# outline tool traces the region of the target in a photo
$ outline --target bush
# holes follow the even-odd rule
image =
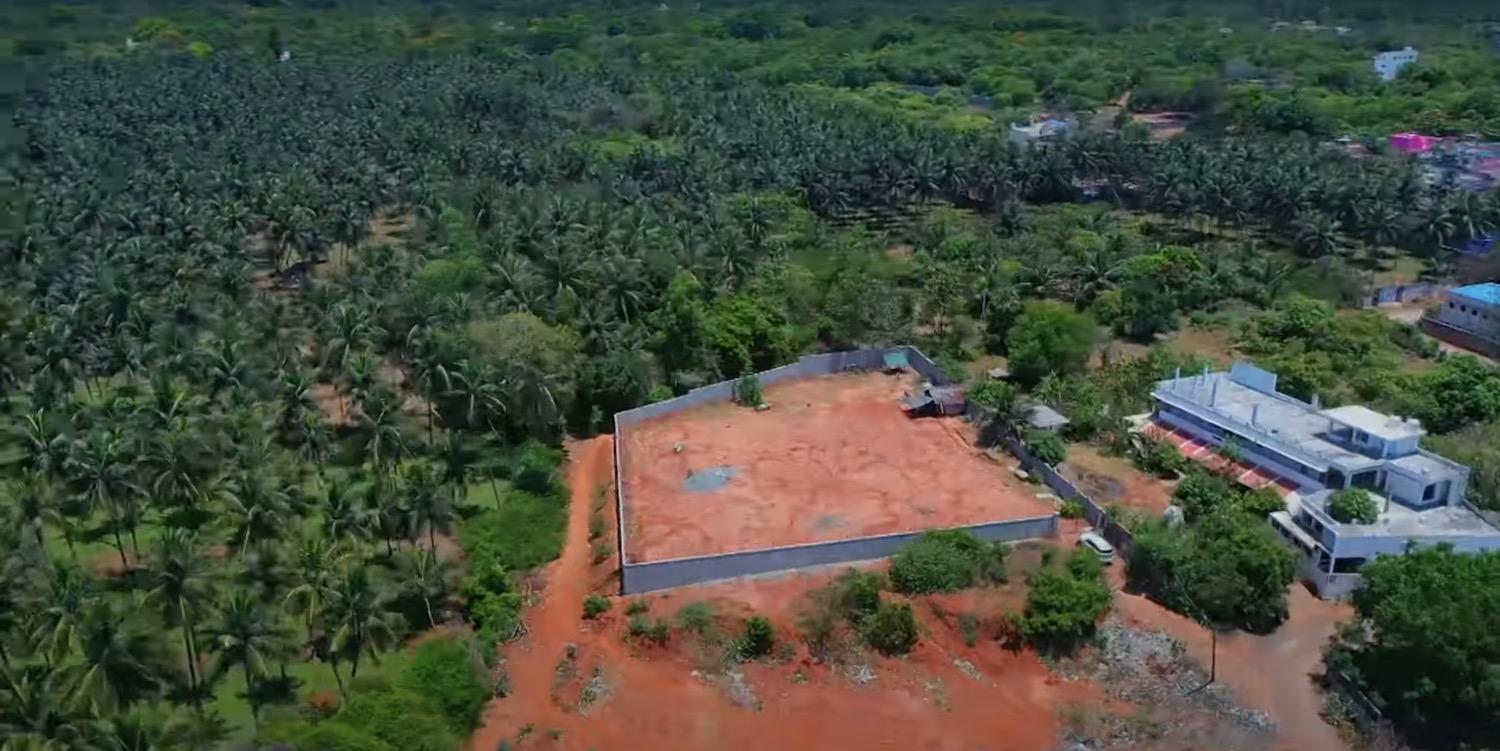
[[[649,602],[645,599],[637,599],[630,602],[627,606],[625,611],[626,615],[633,616],[643,614],[649,611],[650,607]]]
[[[1131,459],[1135,466],[1142,471],[1162,479],[1173,479],[1188,466],[1188,461],[1175,446],[1166,441],[1147,439],[1131,452]]]
[[[1195,524],[1178,528],[1147,525],[1135,530],[1135,541],[1126,571],[1133,585],[1173,610],[1197,619],[1259,632],[1269,631],[1287,618],[1286,592],[1295,577],[1295,560],[1292,551],[1284,545],[1263,518],[1256,518],[1235,509],[1212,513]]]
[[[964,640],[965,645],[969,647],[974,647],[978,641],[980,630],[980,621],[978,617],[971,613],[963,613],[959,615],[957,623]]]
[[[833,598],[839,613],[851,623],[857,623],[875,612],[881,604],[880,593],[885,587],[885,581],[879,574],[853,569],[849,569],[832,583]]]
[[[692,632],[701,637],[711,636],[716,630],[715,611],[709,603],[698,601],[684,604],[677,612],[676,617],[679,627],[686,631]]]
[[[597,595],[590,595],[585,598],[583,605],[583,612],[584,618],[592,620],[605,613],[610,609],[610,602],[607,598]]]
[[[505,494],[501,507],[483,512],[462,524],[459,529],[460,542],[469,558],[471,567],[476,569],[494,561],[511,571],[523,571],[549,562],[560,555],[567,521],[567,505],[557,496],[543,496],[512,490]]]
[[[557,472],[564,458],[562,451],[535,440],[528,440],[522,447],[513,472],[512,481],[517,489],[540,496],[558,495]]]
[[[1327,509],[1330,516],[1341,523],[1364,524],[1373,524],[1378,518],[1380,510],[1378,502],[1370,493],[1358,488],[1346,488],[1333,493],[1329,501]]]
[[[967,398],[971,403],[997,411],[1002,418],[1008,417],[1018,401],[1018,388],[1009,382],[991,379],[976,386],[968,391]]]
[[[763,403],[762,387],[758,376],[752,373],[741,377],[736,381],[734,388],[735,400],[737,404],[747,407],[756,407]]]
[[[381,740],[400,751],[452,751],[458,747],[459,739],[450,728],[448,722],[439,709],[424,696],[407,691],[395,690],[367,692],[352,696],[343,709],[331,722],[357,729]]]
[[[670,625],[664,618],[658,618],[653,621],[648,621],[644,614],[638,613],[631,616],[628,625],[628,634],[632,637],[649,641],[658,645],[664,645],[670,640]]]
[[[478,724],[485,706],[492,697],[492,693],[471,652],[471,645],[467,640],[453,639],[435,639],[423,643],[414,649],[409,660],[395,680],[395,687],[424,698],[440,711],[454,733],[465,736]]]
[[[1066,443],[1058,433],[1051,431],[1032,430],[1025,435],[1025,446],[1034,457],[1050,466],[1056,466],[1060,464],[1066,459],[1067,449]]]
[[[1075,520],[1084,518],[1085,514],[1085,510],[1081,503],[1075,500],[1068,500],[1061,503],[1058,510],[1059,516],[1064,519]]]
[[[282,739],[267,739],[262,736],[262,740],[278,740],[293,744],[298,751],[397,751],[391,745],[367,732],[336,721],[326,721],[304,727],[294,736]]]
[[[890,571],[892,583],[898,591],[913,593],[926,593],[958,590],[973,586],[978,580],[1003,581],[1005,577],[1004,561],[1009,549],[1002,544],[990,544],[979,540],[966,530],[940,530],[928,532],[899,551],[893,559]]]
[[[768,620],[759,616],[754,616],[746,620],[744,632],[738,643],[738,652],[741,657],[747,659],[753,659],[770,654],[775,642],[774,628]]]
[[[883,654],[890,656],[907,653],[916,643],[919,637],[917,623],[910,604],[905,602],[894,603],[882,602],[873,614],[865,619],[860,630],[861,636],[865,643]]]
[[[1093,554],[1086,551],[1074,551],[1065,567],[1049,566],[1036,573],[1031,579],[1025,610],[1017,623],[1020,633],[1033,644],[1050,650],[1071,651],[1083,640],[1093,634],[1096,622],[1110,609],[1111,593],[1102,576],[1102,565]]]
[[[502,593],[487,593],[469,602],[469,617],[474,623],[481,638],[490,643],[502,643],[508,641],[515,636],[520,619],[520,614],[525,602],[519,593],[510,592]]]

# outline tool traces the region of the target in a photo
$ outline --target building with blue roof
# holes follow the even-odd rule
[[[1435,316],[1424,321],[1424,330],[1451,343],[1494,357],[1500,356],[1500,282],[1464,286],[1452,289]]]

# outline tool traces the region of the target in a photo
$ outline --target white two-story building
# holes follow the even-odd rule
[[[1233,445],[1229,453],[1261,475],[1273,477],[1281,487],[1290,489],[1287,511],[1271,514],[1271,523],[1304,554],[1303,574],[1325,598],[1345,595],[1359,586],[1358,568],[1375,556],[1403,554],[1409,544],[1426,545],[1449,543],[1462,552],[1500,548],[1500,530],[1463,499],[1470,468],[1419,447],[1424,431],[1419,421],[1386,415],[1358,405],[1326,409],[1276,391],[1277,375],[1248,364],[1237,364],[1229,372],[1207,372],[1160,381],[1153,392],[1153,420],[1159,428],[1188,436],[1206,446]],[[1326,510],[1332,492],[1346,488],[1362,488],[1377,496],[1383,508],[1377,520],[1369,525],[1337,522]]]

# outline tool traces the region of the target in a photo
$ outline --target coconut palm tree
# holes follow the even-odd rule
[[[170,675],[167,665],[167,653],[159,631],[143,620],[131,617],[133,608],[121,608],[108,599],[98,598],[89,603],[77,628],[78,653],[76,660],[64,663],[62,669],[65,684],[74,701],[98,713],[105,714],[155,695],[169,683]]]
[[[436,544],[436,534],[440,531],[447,532],[455,517],[452,506],[450,492],[439,467],[426,462],[411,462],[402,467],[399,482],[408,533],[414,538],[425,529],[429,543],[429,556],[435,560],[437,555]]]
[[[129,569],[121,528],[128,528],[132,539],[132,547],[139,556],[138,544],[135,540],[136,521],[131,500],[135,490],[130,474],[132,469],[123,439],[111,431],[95,430],[88,433],[86,440],[71,452],[67,464],[67,470],[75,485],[88,501],[92,510],[106,512],[110,518],[110,527],[123,569]]]
[[[399,616],[386,610],[384,601],[371,578],[368,569],[363,566],[354,566],[346,571],[335,583],[327,610],[327,622],[332,631],[330,646],[331,660],[347,658],[351,661],[350,677],[356,677],[362,657],[367,654],[377,660],[378,653],[392,644],[401,625]],[[339,680],[341,690],[345,690],[342,679]]]
[[[296,549],[293,569],[294,585],[288,592],[285,598],[291,612],[302,616],[306,633],[306,647],[318,654],[321,650],[321,638],[316,629],[324,614],[332,592],[338,565],[346,558],[347,553],[337,542],[319,537],[309,537],[300,541]]]
[[[287,652],[287,636],[269,615],[261,604],[247,592],[235,592],[219,611],[218,617],[208,628],[209,643],[214,655],[214,674],[222,674],[231,669],[240,669],[245,680],[246,692],[251,708],[252,724],[258,732],[260,702],[256,687],[257,681],[265,675],[270,662],[279,658]]]
[[[452,579],[455,570],[450,560],[437,558],[408,549],[396,557],[396,575],[402,596],[420,600],[423,604],[429,629],[436,626],[433,603],[442,601],[452,590]]]
[[[144,604],[159,609],[164,624],[177,625],[181,630],[188,681],[188,690],[194,705],[200,709],[202,700],[199,655],[196,628],[210,611],[213,603],[213,589],[208,562],[199,549],[196,532],[179,529],[169,529],[160,537],[148,568],[149,584]]]

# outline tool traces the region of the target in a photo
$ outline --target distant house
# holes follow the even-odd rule
[[[1373,59],[1373,69],[1376,75],[1383,81],[1393,81],[1402,69],[1418,61],[1420,53],[1414,48],[1407,46],[1401,50],[1385,51],[1376,54]]]
[[[1500,282],[1459,287],[1450,291],[1446,300],[1438,309],[1436,315],[1423,319],[1422,329],[1436,337],[1465,348],[1493,357],[1500,357]]]
[[[1047,405],[1038,403],[1027,406],[1027,424],[1031,429],[1046,431],[1057,431],[1070,424],[1070,420],[1065,416]]]
[[[1011,123],[1009,141],[1020,148],[1026,149],[1038,144],[1065,139],[1071,135],[1076,127],[1074,122],[1044,114],[1033,117],[1029,123]]]
[[[1363,583],[1358,569],[1377,555],[1402,555],[1412,543],[1420,546],[1449,543],[1462,552],[1500,549],[1500,530],[1463,500],[1470,468],[1419,447],[1424,431],[1419,421],[1388,415],[1357,405],[1326,409],[1276,391],[1277,375],[1248,364],[1237,364],[1229,371],[1175,377],[1158,383],[1152,395],[1155,405],[1146,431],[1174,442],[1183,453],[1200,461],[1217,460],[1246,485],[1279,487],[1287,499],[1287,509],[1269,515],[1274,528],[1302,553],[1301,573],[1323,597],[1345,596]],[[1334,491],[1357,487],[1380,497],[1383,509],[1374,523],[1337,522],[1327,509]]]

